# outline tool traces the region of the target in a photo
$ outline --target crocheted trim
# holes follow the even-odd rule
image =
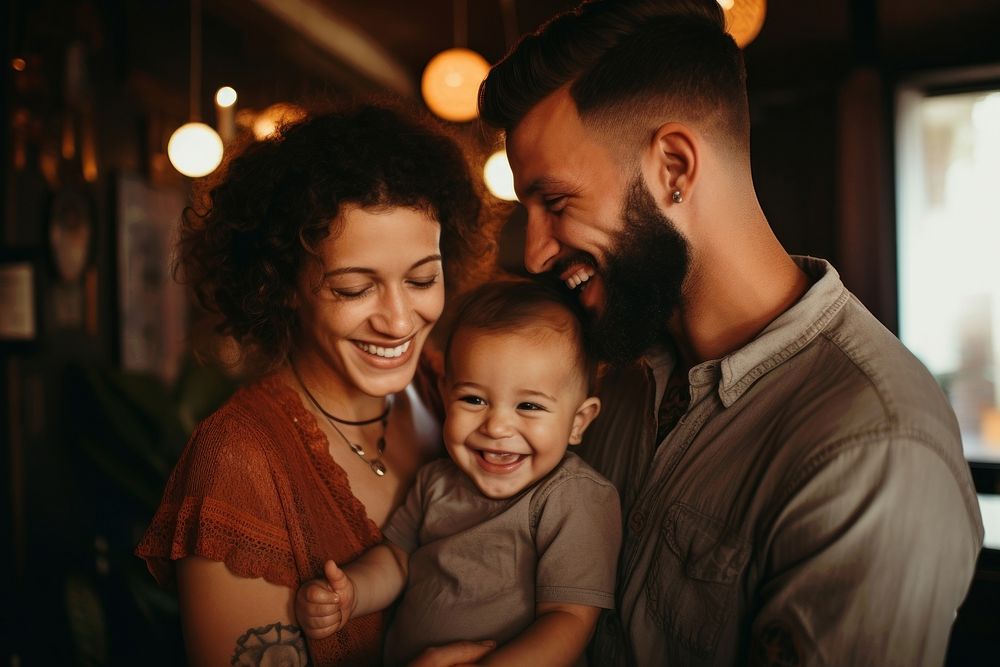
[[[173,580],[172,561],[194,555],[225,564],[229,570],[238,576],[248,578],[263,578],[272,583],[292,588],[299,585],[294,561],[286,532],[262,522],[255,517],[214,499],[186,497],[175,513],[168,506],[160,516],[176,516],[176,520],[154,520],[136,553],[146,560],[149,570],[161,585]]]
[[[314,415],[305,406],[299,394],[275,374],[261,381],[260,388],[268,393],[299,428],[299,433],[314,464],[314,469],[330,492],[336,502],[344,508],[345,518],[357,534],[360,540],[366,543],[376,543],[382,540],[382,533],[377,524],[370,519],[363,504],[353,493],[347,473],[330,455],[328,438],[321,429]]]

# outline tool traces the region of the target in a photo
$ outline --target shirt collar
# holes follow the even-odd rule
[[[752,340],[741,348],[721,359],[719,363],[721,374],[718,391],[723,404],[728,407],[736,401],[760,378],[796,354],[822,332],[829,322],[844,307],[851,295],[843,284],[836,270],[825,260],[810,257],[792,256],[794,260],[814,283],[795,304],[780,315]]]
[[[691,386],[692,398],[708,390],[717,382],[719,396],[725,407],[731,406],[759,379],[794,355],[815,338],[841,309],[851,296],[840,279],[838,273],[827,260],[802,256],[791,256],[797,265],[806,273],[812,284],[800,300],[770,323],[764,330],[743,347],[720,359],[708,360],[691,368],[688,375]],[[643,362],[652,373],[656,384],[657,396],[661,396],[677,356],[669,346],[659,345],[645,354]]]

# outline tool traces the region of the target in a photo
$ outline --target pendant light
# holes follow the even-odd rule
[[[181,173],[190,177],[199,177],[207,175],[216,169],[220,163],[223,155],[223,144],[221,138],[212,127],[200,121],[201,47],[201,16],[199,0],[191,0],[190,82],[190,121],[179,128],[172,134],[168,142],[167,151],[170,162]]]
[[[501,149],[492,154],[484,164],[484,181],[491,194],[500,199],[507,201],[516,201],[517,197],[515,191],[512,171],[505,150]]]
[[[722,8],[725,16],[726,30],[733,38],[739,47],[743,48],[751,42],[759,33],[763,25],[766,13],[766,0],[716,0]]]
[[[514,188],[513,176],[506,152],[503,146],[490,155],[484,164],[483,173],[484,181],[489,192],[499,199],[506,201],[516,201],[517,197]],[[518,35],[515,0],[500,0],[500,5],[503,15],[506,44],[508,51],[516,40]]]
[[[446,120],[457,122],[472,120],[478,113],[478,89],[489,70],[489,64],[481,55],[467,48],[467,0],[454,0],[453,11],[455,47],[441,52],[429,61],[422,75],[421,90],[426,104],[433,113]]]
[[[274,136],[282,126],[300,121],[306,117],[306,111],[295,104],[284,102],[278,102],[268,107],[258,114],[252,122],[252,130],[256,139],[262,141]]]
[[[238,97],[236,90],[230,86],[223,86],[218,89],[214,97],[216,112],[216,126],[221,139],[225,145],[230,145],[236,136],[235,107]]]

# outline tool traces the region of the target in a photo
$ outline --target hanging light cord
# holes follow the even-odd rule
[[[500,0],[503,20],[506,48],[509,51],[518,39],[518,23],[516,9],[516,0]]]
[[[201,58],[201,11],[200,0],[191,0],[190,63],[190,121],[200,121]]]
[[[454,0],[453,5],[453,29],[454,47],[466,48],[468,43],[468,9],[467,0]]]

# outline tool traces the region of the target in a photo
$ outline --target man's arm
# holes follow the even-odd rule
[[[801,466],[812,473],[793,485],[794,490],[775,519],[765,545],[768,568],[759,590],[762,602],[751,626],[750,663],[758,665],[819,664],[942,665],[952,622],[971,580],[981,540],[961,480],[930,444],[912,440],[871,440],[842,446],[835,455]]]

